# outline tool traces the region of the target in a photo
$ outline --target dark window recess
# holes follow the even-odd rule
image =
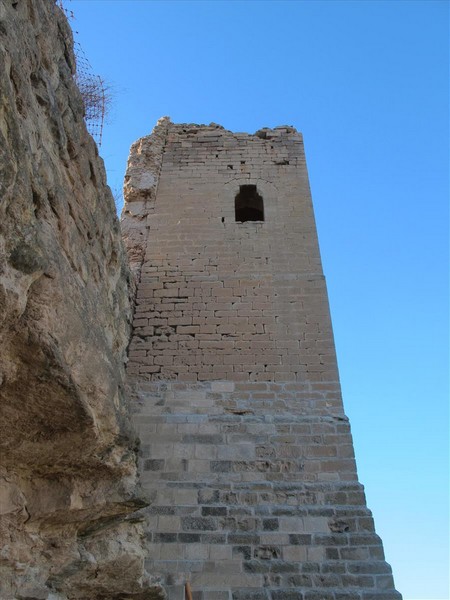
[[[236,222],[257,221],[264,221],[264,215],[263,198],[258,194],[256,185],[241,185],[238,193],[235,199],[235,218]]]

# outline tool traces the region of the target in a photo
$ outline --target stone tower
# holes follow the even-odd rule
[[[182,600],[190,587],[194,600],[399,600],[389,566],[384,560],[381,539],[375,534],[372,516],[366,506],[363,488],[358,482],[349,424],[343,410],[325,281],[322,270],[301,134],[289,126],[261,130],[252,135],[230,132],[217,125],[176,125],[163,118],[152,133],[132,146],[125,183],[124,234],[137,283],[134,331],[129,353],[128,374],[134,400],[135,420],[141,439],[142,484],[152,502],[147,510],[148,572],[161,576],[170,600]]]

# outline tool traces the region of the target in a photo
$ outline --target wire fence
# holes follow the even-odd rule
[[[75,40],[74,45],[74,50],[76,61],[76,70],[74,75],[74,79],[81,94],[84,103],[85,113],[84,117],[87,129],[100,148],[102,143],[104,123],[107,112],[110,107],[111,97],[108,87],[103,79],[98,75],[94,74],[92,67],[83,50],[80,43]],[[69,21],[74,19],[74,13],[64,5],[67,0],[56,0],[56,3],[66,15]],[[77,32],[73,31],[75,37]]]
[[[91,66],[79,42],[75,42],[74,48],[76,59],[76,64],[75,81],[83,99],[85,110],[85,118],[87,129],[100,147],[102,143],[103,131],[105,117],[110,100],[104,80],[98,75],[94,74]]]

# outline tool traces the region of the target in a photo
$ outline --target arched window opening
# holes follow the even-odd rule
[[[256,185],[241,185],[238,193],[235,199],[235,218],[236,222],[259,221],[264,221],[264,213],[263,198],[258,194]]]

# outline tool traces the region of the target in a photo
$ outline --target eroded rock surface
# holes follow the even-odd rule
[[[151,135],[139,139],[131,146],[124,184],[124,191],[125,203],[121,219],[122,236],[126,247],[130,266],[133,274],[133,282],[137,283],[140,279],[142,264],[144,259],[149,229],[149,222],[154,212],[156,196],[166,140],[170,123],[170,117],[162,117],[158,122]]]
[[[129,292],[131,276],[123,252],[113,199],[106,182],[104,167],[83,120],[84,105],[73,79],[75,64],[71,32],[63,12],[50,0],[0,0],[0,241],[1,271],[0,304],[1,325],[0,442],[1,471],[0,498],[2,550],[0,556],[0,599],[131,598],[162,598],[159,585],[144,573],[140,521],[132,514],[145,503],[136,490],[135,440],[129,429],[123,381],[131,315]]]

